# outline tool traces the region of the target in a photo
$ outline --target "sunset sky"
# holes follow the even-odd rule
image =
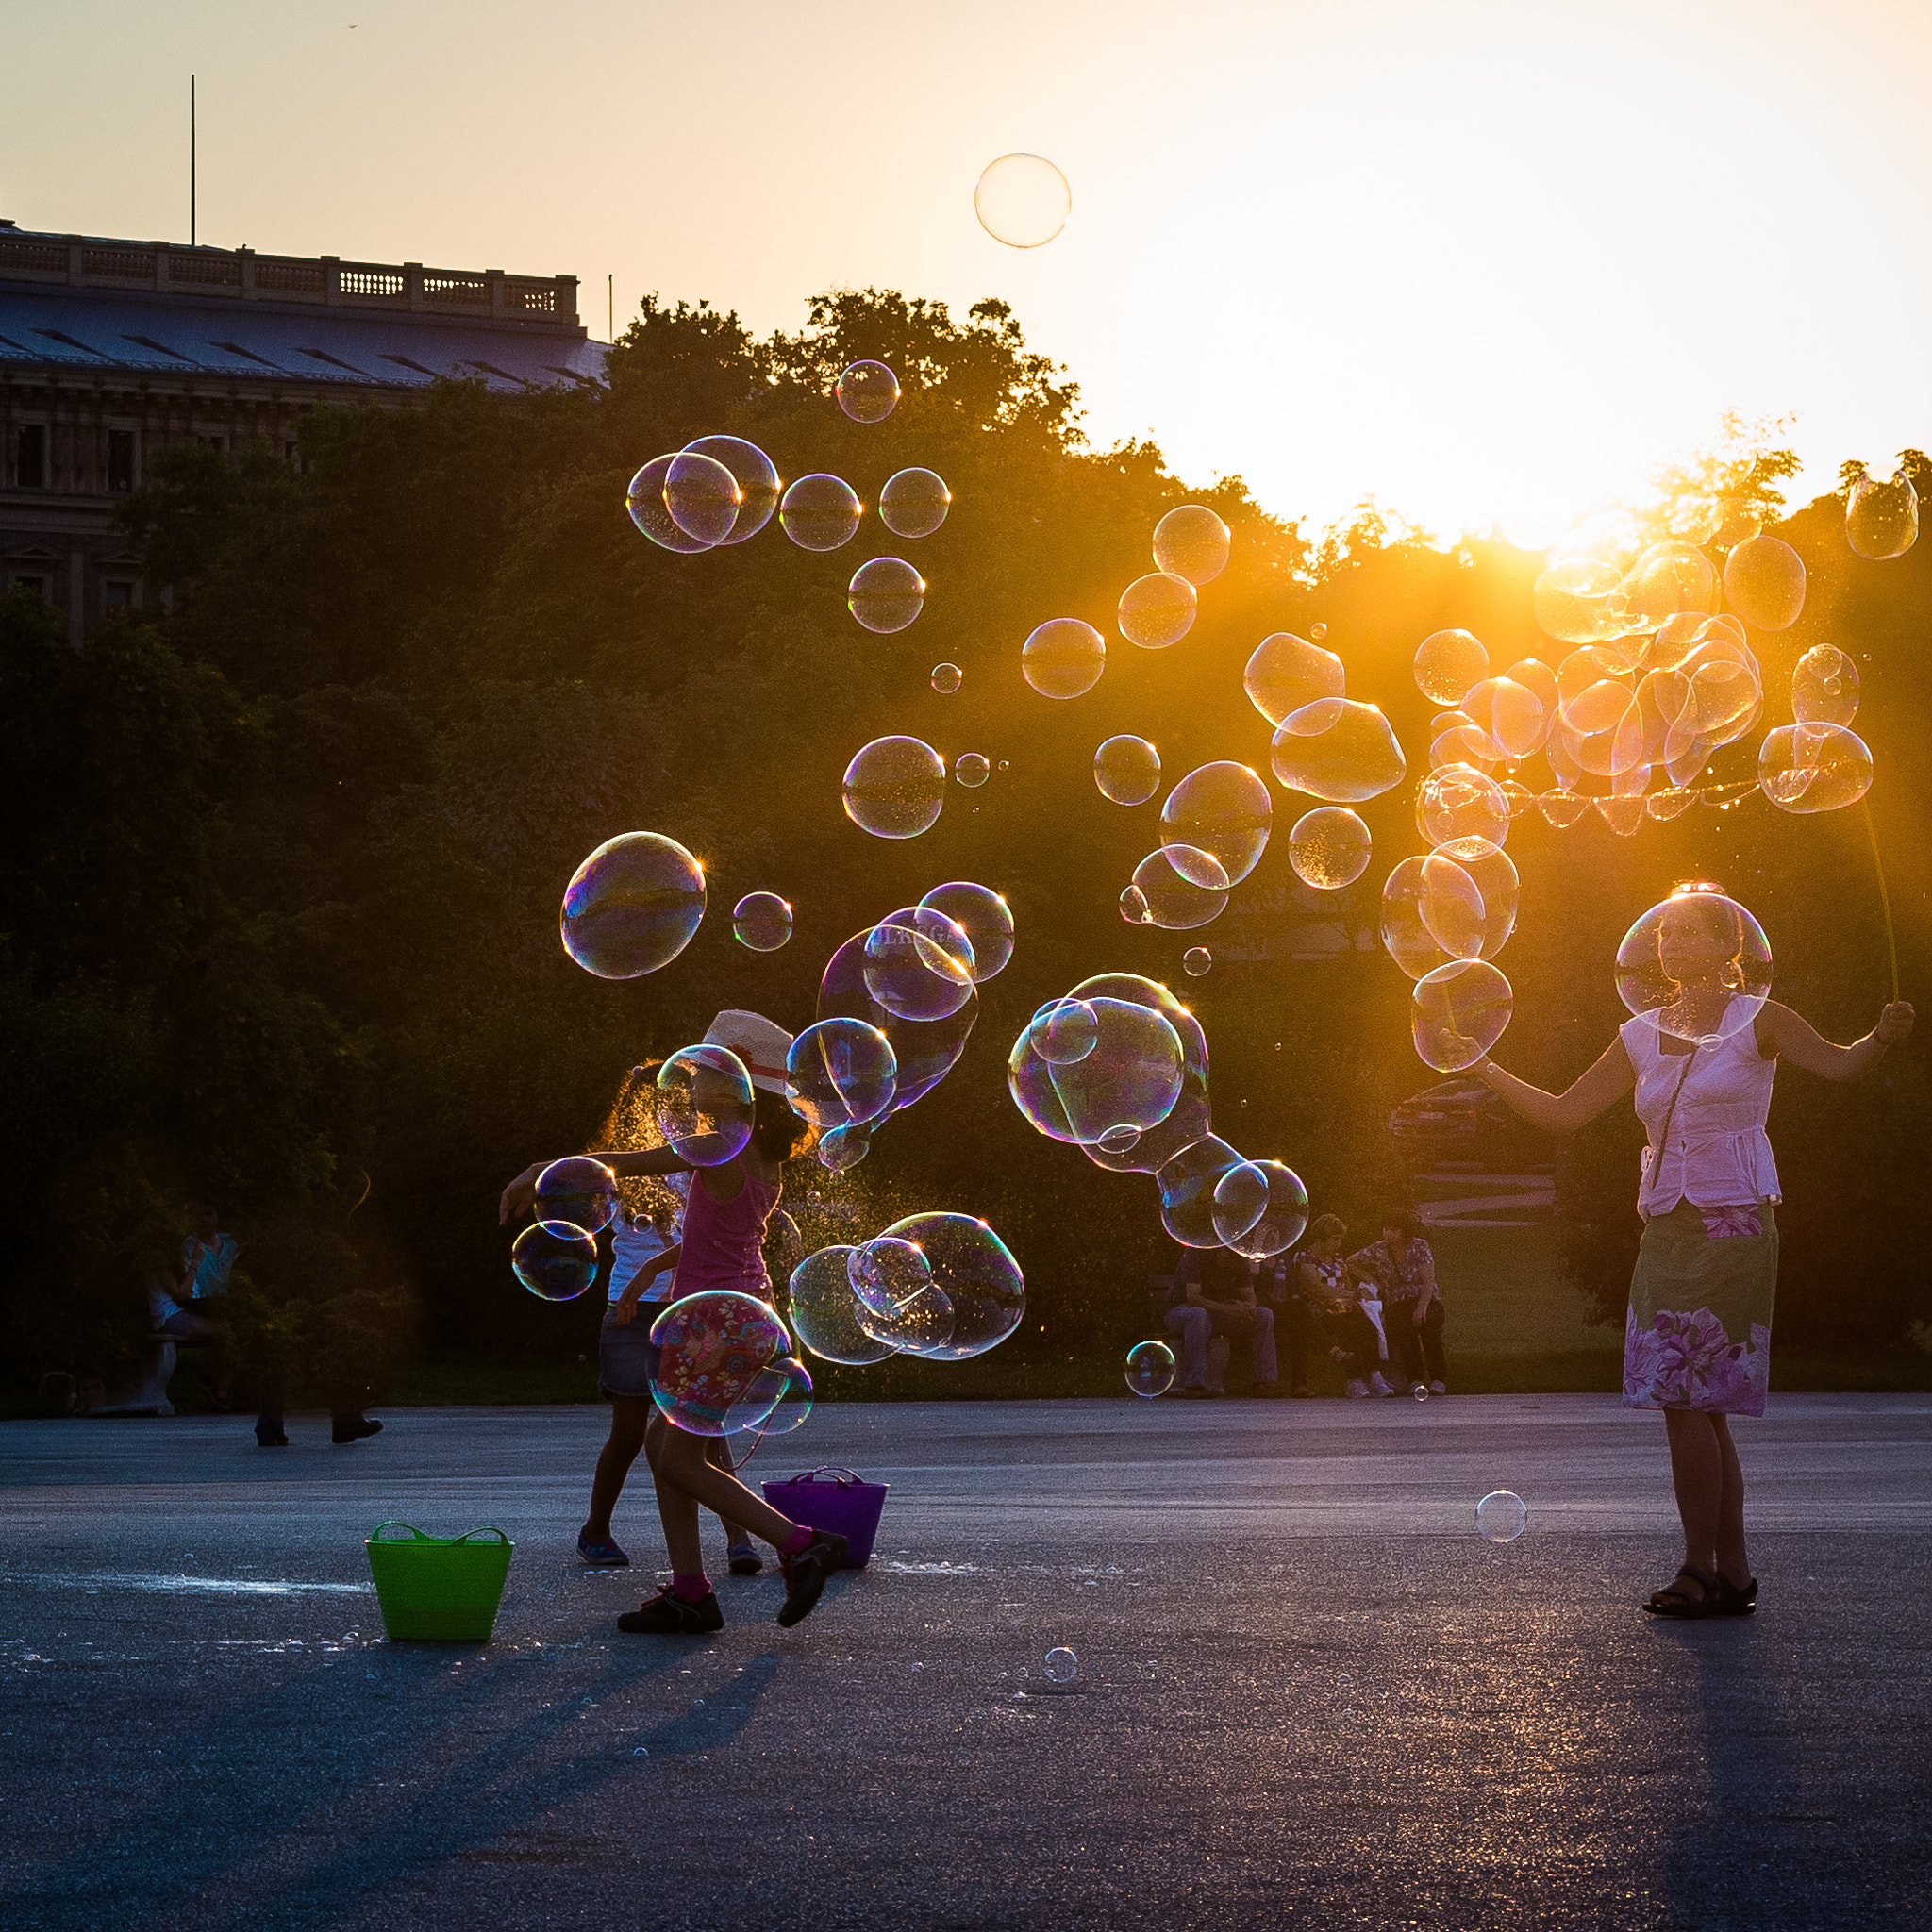
[[[1526,510],[1559,515],[1632,487],[1661,460],[1708,439],[1722,411],[1790,417],[1811,489],[1829,488],[1838,461],[1932,442],[1932,367],[1917,347],[1932,283],[1931,8],[1921,0],[1626,0],[1617,7],[1522,0],[1357,0],[1348,5],[1011,4],[687,7],[355,1],[343,6],[67,0],[8,17],[9,98],[0,126],[0,211],[25,227],[186,240],[188,74],[200,75],[200,240],[267,250],[580,275],[584,319],[604,335],[606,274],[614,275],[619,324],[647,289],[735,308],[758,330],[798,325],[810,292],[834,284],[890,286],[964,306],[986,293],[1010,300],[1034,344],[1073,368],[1095,441],[1152,433],[1189,480],[1237,471],[1277,513],[1328,520],[1362,495],[1444,531]],[[983,165],[1010,149],[1048,155],[1073,183],[1074,217],[1058,241],[1028,254],[998,245],[975,223],[971,192]]]

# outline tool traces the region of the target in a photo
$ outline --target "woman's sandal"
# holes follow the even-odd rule
[[[1642,1607],[1646,1612],[1659,1617],[1683,1620],[1703,1619],[1725,1613],[1723,1607],[1722,1587],[1717,1580],[1692,1566],[1687,1565],[1680,1568],[1672,1585],[1654,1593]],[[1694,1597],[1678,1585],[1687,1577],[1700,1587],[1702,1594]]]
[[[1748,1578],[1741,1586],[1733,1584],[1719,1570],[1717,1577],[1719,1594],[1717,1615],[1743,1617],[1755,1614],[1758,1587],[1756,1577]]]

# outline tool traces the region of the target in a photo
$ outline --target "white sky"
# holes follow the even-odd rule
[[[1272,509],[1326,520],[1364,494],[1441,529],[1588,505],[1708,437],[1723,410],[1796,418],[1792,435],[1822,490],[1841,459],[1932,443],[1932,363],[1915,343],[1932,289],[1932,8],[1918,0],[1348,0],[1321,4],[1032,4],[657,5],[114,0],[7,1],[0,211],[28,227],[186,240],[188,74],[201,76],[200,239],[221,245],[581,276],[584,318],[603,335],[605,275],[615,275],[620,321],[645,289],[736,308],[758,330],[801,323],[807,295],[830,284],[891,286],[965,305],[990,292],[1011,300],[1033,344],[1073,366],[1096,441],[1151,432],[1191,481],[1238,470]],[[1074,215],[1059,241],[1030,254],[1002,248],[976,225],[971,190],[985,162],[1014,148],[1050,156],[1073,182]]]

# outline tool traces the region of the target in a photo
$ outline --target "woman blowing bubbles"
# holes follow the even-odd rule
[[[1683,1618],[1750,1614],[1757,1598],[1746,1554],[1742,1475],[1726,1417],[1764,1413],[1778,1244],[1774,1208],[1781,1191],[1765,1126],[1778,1058],[1836,1082],[1859,1078],[1913,1028],[1914,1008],[1903,1001],[1885,1006],[1873,1031],[1850,1046],[1832,1045],[1795,1011],[1764,996],[1770,982],[1770,951],[1751,916],[1707,883],[1683,887],[1634,926],[1618,956],[1619,989],[1635,1014],[1594,1064],[1559,1096],[1539,1090],[1483,1058],[1471,1070],[1522,1117],[1549,1133],[1568,1136],[1631,1091],[1648,1137],[1637,1204],[1644,1224],[1630,1295],[1624,1373],[1624,1406],[1663,1409],[1686,1549],[1682,1569],[1644,1607],[1657,1615]]]

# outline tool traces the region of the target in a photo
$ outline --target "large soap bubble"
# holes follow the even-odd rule
[[[739,942],[754,952],[765,953],[781,949],[792,937],[793,914],[791,906],[777,894],[759,891],[743,895],[733,909],[733,932]]]
[[[1224,1244],[1248,1259],[1264,1259],[1285,1252],[1299,1241],[1307,1224],[1308,1197],[1305,1184],[1295,1173],[1278,1161],[1243,1162],[1224,1172],[1215,1184],[1210,1211],[1211,1227]]]
[[[1475,1520],[1479,1533],[1493,1543],[1502,1544],[1512,1542],[1524,1532],[1527,1519],[1527,1507],[1519,1496],[1509,1491],[1496,1491],[1486,1495],[1476,1504]]]
[[[1470,878],[1480,895],[1483,908],[1483,926],[1479,957],[1492,958],[1514,931],[1520,902],[1520,875],[1507,854],[1489,841],[1472,837],[1453,841],[1439,849],[1436,858],[1452,861]]]
[[[942,1078],[958,1060],[977,1016],[977,988],[958,1011],[943,1020],[919,1023],[893,1015],[874,999],[865,982],[866,946],[872,928],[849,938],[827,964],[819,991],[818,1016],[822,1020],[842,1017],[861,1020],[884,1032],[896,1058],[894,1111],[910,1107]],[[850,1150],[851,1159],[863,1158],[864,1146]],[[834,1167],[822,1145],[821,1163]],[[862,1125],[850,1131],[862,1136],[870,1131]],[[835,1158],[849,1151],[842,1142]]]
[[[1272,800],[1266,785],[1250,768],[1228,761],[1219,761],[1196,768],[1175,785],[1162,807],[1163,850],[1177,872],[1193,884],[1223,890],[1241,881],[1254,869],[1267,844],[1272,823]],[[1214,863],[1203,866],[1198,856],[1207,854]]]
[[[727,546],[744,542],[765,526],[779,508],[780,478],[769,457],[754,443],[731,435],[713,435],[698,439],[685,446],[685,454],[706,457],[723,464],[731,474],[739,489],[741,501],[728,533],[720,541]]]
[[[1433,847],[1467,838],[1479,838],[1500,847],[1507,840],[1510,819],[1508,800],[1497,781],[1468,765],[1450,765],[1430,773],[1418,788],[1416,815],[1419,828]]]
[[[942,913],[922,907],[908,908],[880,923],[866,939],[864,974],[868,993],[891,1015],[913,1021],[938,1021],[951,1016],[972,997],[974,952],[962,929]]]
[[[1323,806],[1303,814],[1291,830],[1289,845],[1290,865],[1302,881],[1315,890],[1331,891],[1349,885],[1367,869],[1373,851],[1369,826],[1352,810],[1344,807]]]
[[[929,828],[940,817],[945,800],[946,769],[938,753],[919,739],[889,736],[870,742],[854,757],[843,777],[843,805],[852,823],[877,837],[898,840],[918,836]]]
[[[1272,763],[1274,775],[1283,786],[1332,803],[1356,804],[1377,795],[1402,781],[1407,762],[1388,721],[1375,706],[1340,698],[1324,698],[1309,703],[1287,717],[1273,740]]]
[[[1617,626],[1608,605],[1623,580],[1618,566],[1591,557],[1572,557],[1553,564],[1537,578],[1531,597],[1536,623],[1551,637],[1569,643],[1585,643],[1608,637]]]
[[[1057,617],[1040,625],[1028,636],[1022,652],[1022,672],[1029,685],[1040,694],[1056,699],[1070,699],[1084,694],[1098,682],[1106,664],[1106,643],[1100,633],[1081,620]]]
[[[688,449],[675,454],[667,469],[663,490],[666,509],[674,524],[688,536],[708,548],[725,541],[734,525],[742,499],[736,478],[724,463]]]
[[[847,1269],[854,1249],[848,1245],[831,1245],[809,1256],[793,1270],[788,1285],[788,1313],[792,1333],[802,1346],[821,1358],[848,1366],[865,1366],[886,1358],[895,1352],[891,1343],[869,1337],[858,1323],[857,1295]]]
[[[1802,723],[1770,731],[1761,743],[1757,762],[1758,783],[1765,796],[1787,812],[1805,814],[1838,809],[1858,802],[1870,789],[1874,774],[1871,752],[1858,736],[1843,726],[1824,723]]]
[[[1011,1254],[987,1222],[956,1212],[924,1212],[902,1219],[886,1229],[879,1240],[909,1243],[924,1257],[933,1288],[944,1295],[952,1309],[951,1330],[943,1339],[917,1343],[904,1350],[928,1359],[958,1360],[984,1354],[1012,1334],[1024,1317],[1025,1307],[1024,1276]]]
[[[664,482],[678,453],[675,451],[653,459],[635,474],[626,488],[626,510],[636,527],[657,545],[677,554],[694,554],[713,546],[686,533],[672,518],[664,498]]]
[[[935,533],[944,523],[950,508],[951,494],[942,478],[930,470],[915,467],[899,471],[889,479],[880,493],[878,511],[882,524],[894,534],[905,539],[919,539]]]
[[[1439,854],[1407,858],[1391,870],[1383,887],[1380,929],[1383,945],[1396,964],[1414,980],[1450,959],[1479,958],[1484,941],[1484,908],[1479,889],[1459,864]]]
[[[757,1411],[744,1400],[762,1371],[790,1355],[791,1342],[785,1326],[766,1304],[751,1295],[730,1291],[708,1291],[673,1303],[654,1321],[649,1339],[661,1352],[651,1388],[653,1401],[670,1424],[691,1434],[717,1438],[756,1426],[770,1407]]]
[[[1264,639],[1248,659],[1243,675],[1244,688],[1251,701],[1273,726],[1280,727],[1291,716],[1321,699],[1341,699],[1345,691],[1345,669],[1338,656],[1291,633],[1280,632]]]
[[[1773,960],[1768,940],[1753,915],[1740,904],[1714,891],[1692,890],[1678,892],[1646,911],[1629,929],[1619,948],[1616,964],[1617,991],[1630,1011],[1670,1035],[1700,1044],[1713,1043],[1750,1027],[1770,995]]]
[[[1486,648],[1472,633],[1458,628],[1435,632],[1422,641],[1415,654],[1413,667],[1415,682],[1424,694],[1439,704],[1459,705],[1467,691],[1489,673],[1489,659]]]
[[[1848,544],[1860,558],[1876,560],[1897,558],[1918,541],[1920,523],[1918,497],[1910,477],[1901,469],[1887,480],[1877,480],[1862,471],[1848,491],[1845,526]]]
[[[1479,959],[1456,959],[1424,974],[1414,986],[1412,1000],[1412,1032],[1417,1052],[1427,1065],[1441,1073],[1457,1072],[1478,1063],[1491,1049],[1510,1022],[1513,995],[1508,980],[1496,967]]]
[[[713,1167],[733,1159],[748,1144],[755,1118],[755,1097],[750,1076],[741,1060],[725,1046],[700,1043],[673,1053],[658,1072],[654,1103],[657,1124],[670,1148],[693,1167]]]
[[[1196,848],[1161,848],[1147,856],[1137,868],[1130,882],[1148,923],[1167,930],[1188,930],[1211,923],[1226,908],[1228,890],[1197,884],[1195,879],[1211,877],[1218,863],[1212,856]],[[1177,856],[1189,866],[1184,874],[1175,860]]]
[[[601,978],[637,978],[665,966],[685,948],[704,915],[706,881],[700,862],[677,841],[651,832],[624,834],[598,846],[578,867],[565,891],[559,918],[565,952],[580,966]]]
[[[785,491],[778,517],[786,535],[799,547],[815,552],[826,552],[841,546],[857,533],[862,515],[862,506],[853,489],[841,478],[825,474],[812,474],[799,478]]]
[[[577,1225],[561,1221],[538,1221],[521,1231],[511,1248],[512,1271],[525,1288],[541,1299],[556,1302],[573,1300],[588,1291],[597,1273],[598,1257],[595,1238]]]
[[[856,1294],[855,1319],[870,1339],[890,1343],[896,1350],[915,1354],[944,1345],[952,1336],[957,1315],[948,1294],[935,1280],[920,1243],[888,1233],[856,1247],[848,1260],[848,1275]]]
[[[920,900],[921,907],[941,914],[963,932],[971,946],[970,966],[974,983],[981,983],[1000,974],[1013,955],[1015,927],[1010,908],[1003,896],[985,886],[968,881],[952,881],[931,890]]]
[[[1702,551],[1684,541],[1663,541],[1644,549],[1608,598],[1607,608],[1622,627],[1637,631],[1653,631],[1672,617],[1686,613],[1708,613],[1716,608],[1717,575]]]
[[[1214,1194],[1224,1174],[1244,1164],[1243,1157],[1224,1141],[1209,1135],[1194,1142],[1162,1166],[1156,1176],[1160,1191],[1162,1224],[1174,1241],[1186,1247],[1207,1248],[1224,1245],[1214,1227]]]
[[[896,1054],[887,1036],[870,1022],[849,1017],[836,1017],[816,1022],[796,1036],[787,1056],[787,1078],[792,1108],[821,1134],[882,1116],[893,1104],[897,1076]]]
[[[860,359],[850,364],[841,372],[835,385],[835,396],[841,410],[850,420],[864,425],[876,424],[891,414],[900,398],[900,386],[892,369],[876,359]]]
[[[1071,209],[1071,190],[1064,175],[1050,160],[1028,153],[1011,153],[995,159],[982,172],[974,191],[974,211],[983,228],[997,241],[1015,248],[1034,248],[1049,242],[1062,230]]]
[[[1738,616],[1754,628],[1774,631],[1788,628],[1801,615],[1806,594],[1806,571],[1797,551],[1775,538],[1758,536],[1733,548],[1726,558],[1723,579],[1725,598]]]
[[[1149,649],[1167,648],[1186,635],[1194,622],[1197,606],[1193,586],[1181,576],[1158,572],[1138,578],[1122,593],[1117,609],[1118,626],[1124,638],[1140,647]]]
[[[891,634],[908,627],[921,613],[926,590],[925,582],[911,565],[897,558],[884,557],[869,559],[853,575],[848,587],[848,608],[856,621],[874,634]]]
[[[1185,505],[1166,513],[1156,526],[1153,541],[1153,558],[1159,571],[1183,579],[1197,589],[1219,576],[1228,562],[1231,540],[1228,526],[1215,511],[1202,505]]]
[[[1110,1172],[1156,1174],[1168,1161],[1208,1133],[1208,1041],[1199,1022],[1168,988],[1140,975],[1104,973],[1075,986],[1068,997],[1090,1002],[1105,997],[1145,1007],[1164,1017],[1174,1029],[1182,1048],[1182,1092],[1165,1118],[1156,1126],[1141,1133],[1128,1128],[1082,1146],[1088,1159]]]
[[[538,1175],[532,1212],[540,1222],[565,1223],[594,1236],[613,1221],[620,1202],[615,1174],[605,1164],[588,1156],[563,1158],[547,1165]]]
[[[1102,794],[1112,802],[1132,807],[1148,801],[1158,788],[1162,766],[1156,747],[1146,740],[1124,733],[1107,740],[1097,748],[1094,758],[1095,782]]]
[[[1859,675],[1850,657],[1833,645],[1820,644],[1804,653],[1792,673],[1792,709],[1795,720],[1802,724],[1824,724],[1848,726],[1857,715],[1859,700]]]
[[[1030,1022],[1018,1037],[1008,1059],[1008,1086],[1016,1106],[1037,1130],[1052,1139],[1092,1145],[1121,1127],[1142,1132],[1165,1120],[1183,1091],[1186,1054],[1177,1029],[1165,1014],[1148,1006],[1102,996],[1058,1002],[1059,1010]],[[1072,1051],[1081,1008],[1091,1017],[1092,1042],[1083,1054]],[[1052,1029],[1068,1008],[1076,1015],[1066,1020],[1069,1039],[1062,1048]],[[1061,1049],[1072,1057],[1057,1060],[1046,1055]]]

